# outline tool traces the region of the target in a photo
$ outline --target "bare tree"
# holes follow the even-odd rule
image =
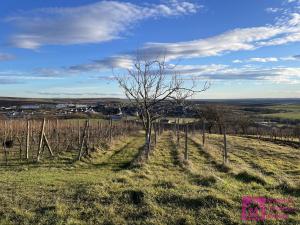
[[[128,99],[138,107],[140,116],[145,132],[145,141],[144,156],[148,159],[151,149],[151,135],[153,122],[161,117],[160,109],[162,108],[162,104],[164,104],[170,100],[174,100],[179,101],[179,99],[185,99],[192,96],[196,93],[205,91],[209,86],[206,81],[204,85],[200,90],[197,90],[195,84],[196,84],[195,80],[185,79],[175,71],[175,67],[171,68],[167,65],[165,59],[145,60],[138,57],[137,58],[131,69],[128,69],[126,75],[115,76],[120,86],[123,90]]]
[[[176,115],[175,122],[177,141],[177,145],[179,148],[180,142],[180,120],[179,115],[183,117],[186,113],[187,105],[187,101],[185,100],[194,94],[193,91],[197,88],[195,88],[196,86],[194,79],[192,82],[192,87],[191,85],[190,90],[192,90],[192,92],[180,89],[176,90],[172,96],[172,104],[176,107],[174,111],[179,110],[179,114],[177,111]]]

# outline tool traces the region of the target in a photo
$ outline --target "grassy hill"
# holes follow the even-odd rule
[[[268,221],[264,224],[300,224],[299,210],[300,206],[300,160],[299,149],[274,144],[269,142],[257,141],[241,137],[228,137],[230,165],[222,166],[221,136],[215,135],[210,135],[204,148],[200,145],[202,139],[196,135],[189,138],[189,146],[190,156],[189,163],[183,160],[181,147],[177,149],[171,133],[166,132],[159,138],[156,148],[147,164],[143,167],[133,168],[129,167],[131,161],[137,156],[138,150],[143,144],[143,134],[117,141],[109,149],[103,149],[93,153],[90,158],[85,158],[83,162],[72,162],[75,152],[70,152],[54,159],[47,159],[38,164],[22,164],[18,161],[10,162],[9,166],[1,165],[0,172],[1,191],[0,196],[0,224],[151,224],[242,224],[241,217],[241,197],[247,195],[284,198],[291,197],[295,202],[298,212],[290,214],[288,220],[279,220]]]

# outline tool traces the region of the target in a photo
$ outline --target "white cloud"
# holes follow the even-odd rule
[[[292,13],[282,19],[278,20],[275,24],[258,27],[242,28],[238,28],[212,37],[190,41],[173,43],[147,43],[141,50],[143,54],[150,58],[154,58],[163,55],[169,60],[180,58],[197,58],[202,57],[215,56],[230,52],[245,50],[252,50],[266,46],[287,44],[288,43],[300,41],[300,14],[296,13]]]
[[[250,58],[245,60],[233,60],[233,63],[242,63],[247,62],[245,63],[256,62],[264,63],[269,62],[277,62],[278,60],[278,58],[274,57],[267,57],[263,58],[255,57],[254,58]]]
[[[263,58],[257,57],[241,60],[242,59],[238,59],[231,61],[234,63],[248,63],[255,62],[264,63],[271,62],[288,61],[295,61],[300,60],[300,57],[297,55],[293,56],[279,57],[265,57]]]
[[[251,65],[244,65],[237,67],[221,64],[195,65],[177,65],[169,64],[168,68],[172,68],[166,70],[166,74],[171,74],[176,73],[184,79],[190,79],[192,78],[202,80],[222,81],[223,80],[231,81],[242,80],[265,81],[276,83],[300,84],[300,67],[286,67],[282,66],[272,67],[266,67]],[[94,73],[90,74],[89,72],[101,71],[109,69],[108,68],[105,62],[102,66],[103,60],[90,65],[80,65],[68,68],[54,69],[41,69],[25,73],[12,71],[0,72],[0,80],[5,80],[7,84],[12,80],[19,82],[23,82],[31,80],[40,80],[63,79],[67,78],[68,76],[84,74],[86,75],[86,79],[112,81],[116,78],[110,73],[107,75],[103,74],[95,75]],[[120,62],[122,65],[122,62],[115,59],[108,63],[116,63],[116,65]],[[128,68],[126,64],[124,64],[124,69]],[[298,56],[294,56],[296,59]]]
[[[251,28],[236,29],[213,37],[191,41],[174,43],[149,43],[144,46],[142,50],[147,57],[156,57],[160,55],[165,55],[168,60],[179,58],[189,58],[202,57],[215,56],[227,52],[245,50],[252,50],[256,48],[255,43],[260,40],[266,40],[272,37],[281,33],[281,31],[279,28],[269,27],[257,27]]]
[[[278,60],[277,58],[273,57],[261,58],[257,58],[257,57],[255,58],[251,58],[247,61],[250,62],[264,62],[262,63],[267,62],[277,62]]]
[[[237,59],[232,61],[234,63],[242,63],[244,61]]]
[[[300,3],[300,0],[287,0],[288,3],[294,3],[292,2]]]
[[[228,65],[220,64],[198,65],[178,65],[174,67],[171,63],[169,67],[173,69],[166,70],[166,73],[171,74],[175,72],[186,79],[190,79],[191,77],[202,80],[247,80],[268,81],[278,83],[282,82],[290,84],[300,84],[300,67],[259,67],[252,65],[244,65],[241,67],[232,67]],[[103,71],[103,68],[100,63],[98,68],[95,63],[95,66],[89,66],[85,67],[84,65],[80,66],[77,68],[68,68],[64,70],[60,71],[60,75],[81,74],[86,72],[95,71]],[[114,80],[114,76],[108,75],[109,76],[103,75],[97,76],[93,75],[90,79],[95,79]],[[53,78],[58,74],[52,73]],[[47,76],[51,76],[51,73],[47,75]]]
[[[143,19],[163,17],[176,16],[195,13],[201,6],[189,2],[173,0],[163,4],[156,5],[152,4],[141,6],[126,2],[110,1],[103,1],[88,5],[70,8],[44,8],[22,13],[8,18],[5,20],[15,25],[18,32],[11,37],[10,42],[17,47],[24,48],[35,49],[43,45],[52,44],[66,45],[71,44],[98,43],[120,38],[122,34],[129,30],[135,23]]]
[[[109,69],[110,70],[114,68],[120,68],[124,69],[131,68],[133,61],[132,57],[130,56],[122,55],[124,56],[118,56],[110,57],[100,60],[95,60],[91,63],[72,66],[67,69],[70,71],[76,72],[93,71],[98,71],[105,70]]]
[[[281,9],[279,8],[275,8],[269,7],[271,8],[267,8],[266,11],[266,12],[271,13],[275,13],[281,11]]]
[[[204,65],[182,66],[177,66],[176,71],[182,75],[191,76],[197,79],[204,80],[247,80],[268,81],[277,83],[300,84],[300,67],[273,67],[269,68],[253,67],[249,67],[245,66],[240,68],[231,67],[226,65],[217,65],[213,64],[211,65]]]
[[[79,74],[82,74],[90,72],[101,72],[106,71],[110,73],[112,72],[112,69],[126,69],[131,68],[133,64],[133,60],[131,56],[121,55],[123,56],[116,56],[110,57],[100,60],[95,60],[89,63],[83,64],[74,65],[69,67],[59,68],[38,68],[33,71],[34,74],[43,77],[56,77],[75,76]],[[111,79],[110,75],[105,77]]]

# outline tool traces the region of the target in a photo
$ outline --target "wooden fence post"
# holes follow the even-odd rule
[[[81,129],[80,125],[80,121],[78,118],[78,144],[79,146],[81,142],[80,138],[81,134],[80,128]]]
[[[186,123],[185,128],[185,150],[184,159],[187,160],[188,160],[188,126]]]
[[[177,119],[177,123],[175,124],[177,124],[176,128],[177,140],[177,144],[179,147],[180,143],[180,122],[178,117]]]
[[[205,121],[203,118],[202,123],[202,144],[204,148],[205,142]]]
[[[44,133],[45,125],[45,119],[44,117],[41,129],[39,144],[38,152],[37,157],[37,162],[39,162],[40,158],[40,156],[42,149]]]
[[[89,152],[90,140],[90,121],[88,118],[87,136],[86,144],[86,148],[87,154],[91,153]]]
[[[30,142],[29,144],[30,140],[30,123],[28,119],[27,122],[27,128],[26,143],[26,150],[25,157],[27,161],[29,158],[29,148]]]
[[[5,161],[6,165],[8,165],[8,159],[6,145],[6,141],[7,135],[6,130],[7,126],[7,122],[5,120],[4,129],[4,137],[3,146]]]
[[[86,140],[86,134],[88,127],[88,121],[87,119],[85,125],[81,140],[81,143],[79,151],[78,158],[76,159],[81,160],[82,154],[83,156],[83,151],[84,143]]]
[[[109,141],[111,144],[112,140],[112,118],[110,118],[110,122],[109,127],[110,125],[109,130]]]
[[[41,155],[42,152],[45,146],[47,147],[52,157],[53,156],[54,156],[53,152],[51,148],[48,140],[45,134],[45,119],[44,117],[42,126],[41,131],[39,145],[38,153],[37,158],[37,162],[39,162]]]
[[[156,148],[157,140],[157,125],[155,124],[153,125],[154,131],[154,145]]]
[[[54,156],[53,152],[51,148],[47,138],[45,134],[44,135],[45,145],[46,145],[52,157],[53,156]]]
[[[60,148],[59,141],[59,133],[58,129],[59,123],[58,119],[56,119],[56,148],[55,148],[58,153],[59,151],[59,146]]]
[[[228,163],[228,153],[227,146],[226,131],[226,125],[224,125],[223,130],[223,134],[224,148],[224,157],[223,161],[225,165],[226,164]]]

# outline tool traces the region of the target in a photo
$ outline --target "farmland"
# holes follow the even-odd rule
[[[288,105],[283,104],[281,105],[274,105],[266,108],[278,110],[284,112],[282,112],[267,114],[262,115],[268,117],[273,118],[287,119],[296,120],[300,120],[300,106],[298,105],[286,104]]]
[[[263,196],[275,198],[292,198],[294,202],[294,207],[298,210],[300,206],[300,178],[299,149],[284,145],[278,145],[269,141],[255,140],[245,137],[228,135],[229,163],[224,166],[222,156],[222,136],[217,134],[207,134],[205,147],[202,143],[202,136],[199,131],[189,132],[187,141],[189,153],[189,160],[184,159],[184,135],[181,131],[179,144],[176,143],[176,136],[172,129],[164,129],[158,137],[156,145],[147,162],[141,166],[132,166],[144,144],[144,135],[140,128],[136,127],[133,132],[114,134],[112,142],[103,132],[101,137],[92,131],[98,131],[98,122],[94,121],[91,125],[90,141],[94,140],[95,148],[80,160],[76,160],[79,146],[78,140],[66,150],[67,144],[61,139],[59,151],[55,150],[53,158],[45,151],[40,161],[36,163],[37,144],[32,146],[29,160],[19,159],[19,149],[15,148],[8,157],[8,164],[3,160],[0,167],[1,191],[0,224],[241,224],[241,200],[243,196]],[[73,121],[61,121],[60,130],[73,130],[74,135],[66,134],[65,138],[75,140],[78,135],[78,123]],[[270,220],[267,224],[299,224],[300,219],[298,211],[290,212],[287,220]],[[50,145],[56,141],[55,136],[51,135],[51,129],[47,129]],[[107,131],[109,124],[100,120],[102,129]],[[55,128],[55,121],[46,123],[50,127]],[[105,140],[105,144],[96,145],[97,140]],[[40,128],[41,121],[36,121],[37,132]],[[85,123],[81,122],[79,127],[83,130]],[[119,122],[114,122],[113,126],[120,126]]]

